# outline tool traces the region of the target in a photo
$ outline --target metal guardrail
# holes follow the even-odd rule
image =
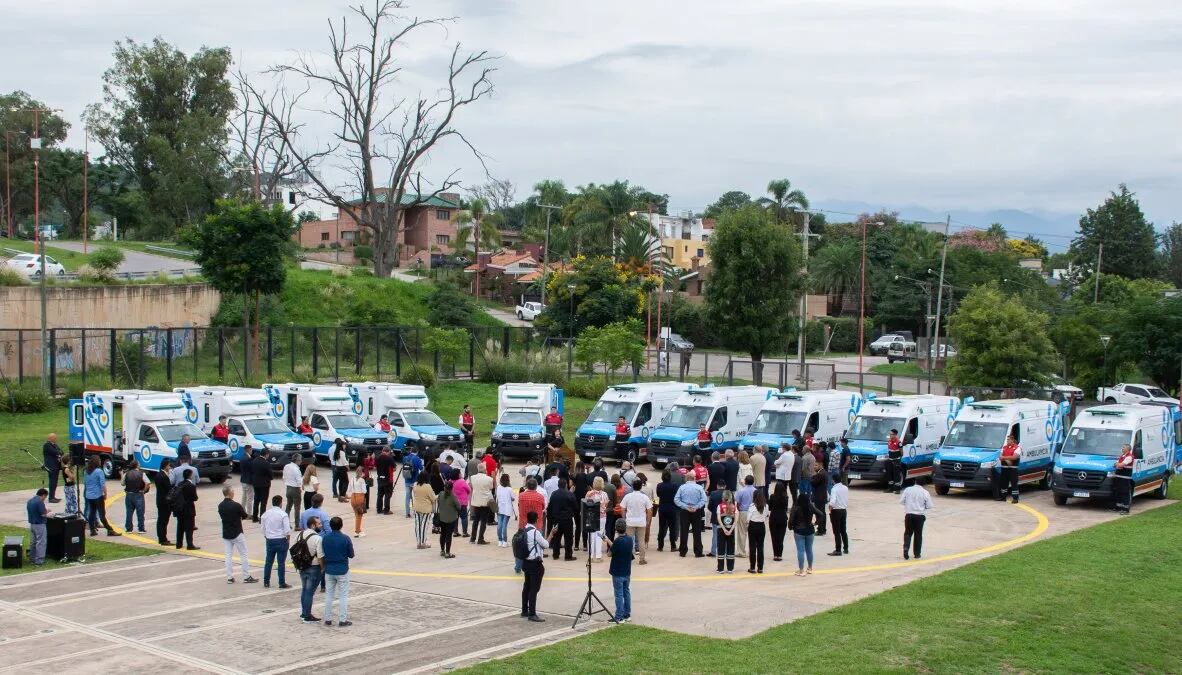
[[[145,245],[145,251],[159,252],[173,256],[177,256],[187,258],[195,258],[195,252],[162,247],[153,245]]]

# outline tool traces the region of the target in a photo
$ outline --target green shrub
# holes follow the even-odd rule
[[[0,286],[20,286],[25,285],[29,282],[25,278],[15,271],[7,267],[0,267]]]
[[[2,410],[13,413],[42,413],[48,411],[54,407],[55,401],[46,390],[34,385],[19,385],[10,388],[6,393],[10,395],[4,396]]]
[[[367,245],[357,245],[353,251],[354,257],[361,262],[372,261],[374,252],[372,247]]]
[[[103,245],[88,256],[88,265],[99,273],[113,274],[120,265],[124,262],[125,256],[123,250],[113,245]]]
[[[527,382],[552,383],[561,386],[566,380],[567,367],[564,352],[554,351],[545,351],[528,354],[513,351],[508,357],[503,356],[493,345],[486,347],[483,355],[477,357],[477,379],[482,382],[497,384],[513,382]]]
[[[599,399],[606,390],[606,386],[603,382],[601,378],[574,378],[569,381],[564,388],[566,396],[594,400]]]
[[[433,387],[435,383],[435,375],[431,368],[423,365],[409,365],[404,367],[399,378],[400,383],[421,385],[425,387]]]

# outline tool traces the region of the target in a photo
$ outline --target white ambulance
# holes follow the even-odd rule
[[[264,384],[263,388],[275,405],[279,405],[284,410],[289,427],[297,428],[302,417],[308,417],[312,429],[311,438],[317,457],[329,458],[336,439],[340,438],[345,442],[349,461],[355,464],[364,453],[376,453],[389,444],[387,434],[375,430],[361,415],[364,409],[356,391],[342,386],[310,384],[287,383],[283,384]]]
[[[836,441],[845,435],[864,402],[860,393],[837,390],[815,390],[799,391],[791,388],[775,394],[763,404],[751,427],[739,445],[750,452],[754,447],[762,445],[774,456],[780,446],[792,439],[791,432],[795,430],[801,433],[812,432],[816,441]]]
[[[623,460],[631,456],[640,459],[647,457],[649,436],[680,396],[689,389],[690,385],[680,382],[651,382],[615,385],[606,390],[582,425],[576,430],[575,447],[577,455],[588,462],[596,458]],[[627,448],[616,448],[615,425],[620,417],[624,418],[630,428],[631,434]]]
[[[314,460],[315,454],[311,440],[288,427],[284,416],[277,412],[267,392],[261,389],[237,387],[209,386],[207,387],[175,388],[192,416],[196,415],[196,424],[207,434],[212,434],[220,416],[226,416],[229,435],[227,442],[232,460],[236,463],[242,462],[245,447],[249,445],[257,451],[267,448],[273,470],[278,471],[296,455],[306,462]]]
[[[691,387],[681,395],[650,436],[648,458],[654,467],[660,468],[672,461],[677,461],[684,466],[691,462],[694,454],[701,454],[738,447],[761,408],[776,392],[775,388],[754,386],[731,386],[717,387],[706,385]],[[704,451],[699,450],[697,436],[701,424],[705,424],[712,438],[709,448]]]
[[[416,451],[424,461],[437,458],[443,450],[453,450],[463,454],[465,448],[461,431],[445,422],[434,412],[428,409],[429,399],[424,386],[395,383],[372,382],[344,383],[356,392],[364,408],[362,415],[369,423],[376,425],[384,414],[392,427],[391,444],[396,453],[401,453],[406,447]]]
[[[868,397],[847,433],[851,453],[848,475],[850,480],[866,480],[882,482],[887,480],[887,442],[890,430],[896,429],[903,444],[903,463],[904,478],[918,478],[932,474],[936,453],[960,407],[960,403],[955,397],[929,394],[916,395],[903,395],[878,398]]]

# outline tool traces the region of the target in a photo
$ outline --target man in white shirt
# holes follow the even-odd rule
[[[926,512],[932,509],[934,505],[930,495],[926,490],[914,482],[914,479],[907,479],[907,485],[900,497],[900,503],[905,511],[905,525],[903,545],[903,559],[909,559],[909,549],[914,539],[914,555],[917,560],[921,558],[923,530],[926,519]]]
[[[308,548],[312,556],[311,564],[307,568],[300,571],[302,585],[301,594],[301,619],[306,623],[319,623],[321,619],[312,615],[312,603],[315,592],[319,585],[323,570],[323,553],[322,540],[319,533],[321,525],[319,516],[311,516],[308,520],[308,528],[302,531],[297,537],[297,541],[301,538],[306,539]]]
[[[780,449],[780,452],[774,463],[776,480],[788,484],[791,478],[796,457],[789,444],[783,444]],[[795,494],[792,498],[795,499]]]
[[[486,545],[485,531],[489,521],[493,520],[494,512],[488,505],[494,498],[495,482],[492,476],[487,473],[485,465],[481,461],[478,471],[470,477],[471,497],[472,523],[470,541],[479,545]]]
[[[279,588],[284,589],[291,587],[286,583],[285,573],[289,542],[288,538],[292,528],[287,514],[282,507],[282,497],[278,495],[273,495],[271,505],[260,518],[262,531],[265,540],[266,552],[263,580],[264,588],[270,587],[271,568],[273,563],[278,562],[278,574]]]
[[[624,513],[627,534],[633,538],[638,555],[639,565],[647,565],[645,556],[647,545],[643,536],[651,520],[653,504],[650,498],[641,491],[641,484],[638,478],[633,484],[633,491],[628,493],[621,499],[620,506]]]
[[[527,515],[527,523],[524,528],[524,535],[526,542],[527,557],[522,564],[522,569],[524,574],[522,594],[522,605],[521,616],[533,622],[544,622],[545,618],[537,616],[536,609],[536,601],[541,585],[544,574],[544,559],[549,537],[544,537],[537,528],[538,514],[531,510]]]
[[[441,471],[446,467],[454,470],[455,475],[462,473],[460,467],[465,466],[466,462],[462,454],[450,449],[442,451],[438,458],[440,465]]]
[[[838,480],[829,491],[829,506],[830,518],[835,544],[835,549],[827,555],[834,556],[840,556],[844,554],[849,554],[849,540],[847,530],[847,515],[849,491],[848,487]]]
[[[286,498],[285,513],[290,516],[294,510],[294,522],[297,526],[300,520],[302,500],[302,482],[301,455],[295,454],[288,463],[284,465],[282,473]]]

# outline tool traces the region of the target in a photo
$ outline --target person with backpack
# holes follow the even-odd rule
[[[312,615],[312,605],[316,589],[321,583],[323,554],[320,517],[314,515],[307,520],[307,527],[298,534],[289,551],[293,565],[299,571],[301,579],[301,588],[300,601],[301,611],[300,618],[305,623],[318,623],[321,619]]]
[[[401,469],[402,478],[404,483],[405,499],[405,514],[406,518],[412,518],[412,497],[413,491],[424,468],[423,461],[412,448],[403,454]]]
[[[515,558],[522,560],[522,568],[524,575],[522,593],[521,616],[533,622],[543,622],[546,620],[536,614],[537,595],[540,590],[545,570],[543,561],[549,537],[543,537],[537,526],[539,515],[536,511],[530,511],[526,514],[527,524],[514,535],[512,545]]]
[[[121,481],[125,491],[125,531],[132,532],[133,515],[137,516],[138,531],[144,534],[145,504],[145,495],[149,492],[151,484],[146,480],[144,473],[140,470],[137,462],[133,459],[124,473]]]
[[[333,496],[340,502],[348,502],[347,495],[349,478],[348,474],[349,464],[346,442],[341,438],[336,438],[334,444],[331,459],[333,470]]]
[[[169,474],[171,463],[169,459],[162,459],[160,469],[151,477],[156,489],[156,502],[157,512],[156,529],[158,544],[162,546],[173,545],[167,537],[168,529],[173,510],[169,503],[169,496],[172,486]]]
[[[459,484],[460,481],[446,483],[444,490],[438,497],[438,517],[440,525],[439,542],[441,556],[448,559],[456,557],[451,552],[451,546],[457,523],[464,508],[460,503],[454,492],[454,485]]]

